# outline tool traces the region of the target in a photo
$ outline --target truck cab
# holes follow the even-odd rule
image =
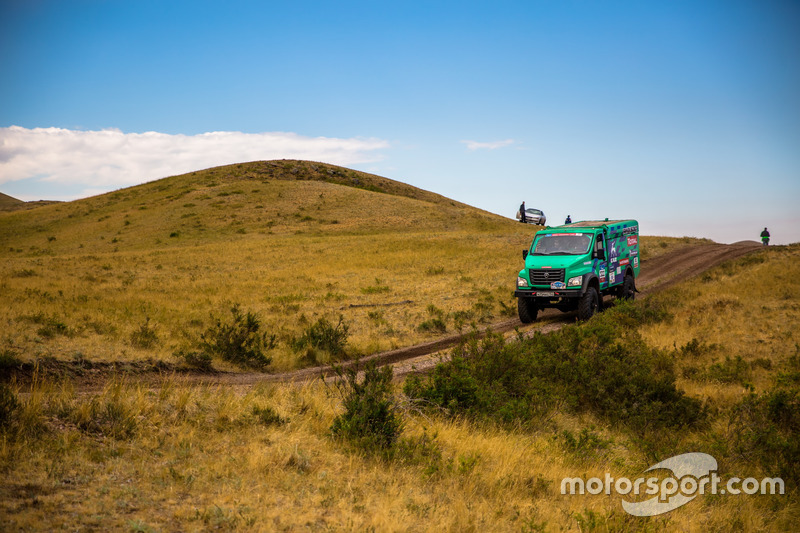
[[[636,291],[635,281],[639,274],[639,226],[636,220],[611,220],[603,221],[584,221],[557,227],[549,227],[536,233],[530,247],[522,252],[525,266],[518,274],[516,292],[519,318],[524,323],[534,322],[539,311],[548,308],[556,308],[564,312],[577,311],[580,320],[586,320],[602,308],[603,297],[608,295],[619,298],[634,299]]]

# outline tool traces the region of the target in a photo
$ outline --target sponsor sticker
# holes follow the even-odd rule
[[[637,234],[638,232],[638,226],[630,226],[632,227],[627,227],[623,229],[623,235],[630,235]]]
[[[633,261],[633,265],[634,267],[638,267],[639,262],[638,257],[634,257]]]
[[[584,266],[591,265],[592,263],[592,261],[585,261],[583,264]]]
[[[612,285],[615,281],[615,273],[612,269],[609,273],[609,280]]]
[[[564,282],[558,281],[556,282],[551,283],[551,289],[562,289],[566,288],[566,284]]]
[[[629,259],[625,258],[625,259],[620,260],[619,264],[624,266],[629,264]],[[619,269],[618,270],[619,272]]]
[[[629,247],[632,246],[636,246],[638,243],[638,237],[634,235],[635,236],[628,236],[627,239],[627,244]]]
[[[601,268],[599,271],[598,276],[599,274],[599,279],[601,283],[605,282],[606,278],[606,270],[605,268]]]
[[[616,269],[616,274],[621,274],[621,268],[619,265]]]

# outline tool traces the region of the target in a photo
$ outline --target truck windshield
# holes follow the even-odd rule
[[[591,243],[591,235],[579,233],[556,233],[554,234],[547,234],[537,238],[533,250],[533,255],[582,255],[588,252],[589,247]]]

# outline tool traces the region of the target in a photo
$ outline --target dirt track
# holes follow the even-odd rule
[[[665,289],[684,280],[697,275],[725,261],[737,258],[759,249],[760,245],[753,240],[729,245],[721,244],[689,245],[642,262],[637,287],[641,295],[651,294]],[[363,358],[361,362],[376,361],[379,366],[390,364],[394,365],[394,376],[399,378],[411,373],[423,372],[434,366],[442,357],[442,352],[458,344],[465,335],[457,334],[416,345],[379,353]],[[213,384],[248,385],[269,382],[289,382],[306,381],[333,374],[331,367],[323,366],[276,374],[248,373],[204,375],[186,375],[178,379]],[[575,313],[562,313],[556,310],[541,312],[536,324],[524,325],[516,318],[499,321],[481,329],[481,334],[487,329],[502,333],[512,332],[517,328],[529,335],[536,331],[547,333],[559,329],[564,325],[575,321]]]
[[[696,276],[725,261],[737,258],[759,249],[760,245],[752,240],[730,245],[719,244],[689,245],[642,262],[640,274],[637,280],[637,288],[642,296],[658,292],[687,279]],[[322,366],[275,374],[254,373],[197,373],[193,372],[175,373],[144,372],[133,377],[136,381],[159,382],[168,377],[178,382],[216,385],[249,386],[261,383],[290,382],[308,381],[335,374],[330,366]],[[361,362],[374,361],[380,366],[393,364],[395,378],[427,371],[443,358],[446,350],[456,345],[466,335],[455,334],[424,343],[375,354],[362,358]],[[548,333],[576,320],[575,313],[565,313],[550,309],[541,313],[534,324],[524,325],[516,318],[499,321],[479,330],[482,335],[488,329],[494,332],[507,333],[518,330],[529,336],[536,332]],[[95,376],[76,376],[76,387],[83,390],[97,389],[104,380]]]

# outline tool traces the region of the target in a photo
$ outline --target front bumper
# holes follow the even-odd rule
[[[579,288],[574,289],[561,289],[557,290],[539,289],[519,289],[514,291],[514,296],[518,298],[544,298],[548,299],[569,298],[579,298],[583,291]]]

